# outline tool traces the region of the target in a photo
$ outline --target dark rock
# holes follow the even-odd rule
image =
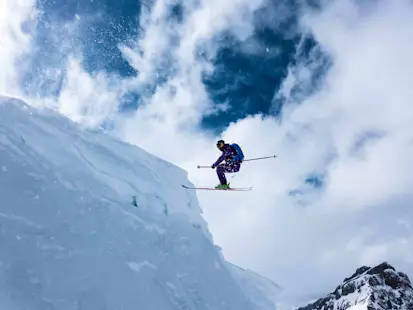
[[[370,286],[377,286],[381,284],[378,278],[374,276],[370,277],[369,276],[368,282]]]
[[[386,262],[384,262],[377,266],[373,268],[371,268],[368,272],[367,270],[367,274],[373,275],[374,274],[383,275],[385,270],[387,269],[391,269],[391,270],[395,271],[395,268],[390,265]]]
[[[386,285],[390,286],[391,288],[396,289],[403,286],[403,283],[398,275],[394,272],[388,272],[386,269],[384,272],[384,278]]]
[[[355,292],[355,288],[356,288],[354,283],[353,282],[349,282],[345,284],[344,283],[342,290],[342,295],[345,296],[350,294],[354,292]]]
[[[350,277],[343,280],[345,281],[342,282],[346,282],[355,278],[360,275],[361,275],[371,268],[372,267],[363,266],[359,268],[358,268],[354,274]]]

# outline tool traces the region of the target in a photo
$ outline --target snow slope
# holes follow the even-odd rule
[[[281,287],[277,285],[267,278],[263,277],[252,271],[247,269],[240,268],[240,267],[228,262],[227,264],[230,270],[234,275],[238,282],[241,287],[250,300],[250,301],[259,306],[259,309],[276,309],[278,297],[282,291]],[[262,298],[262,293],[267,298]]]
[[[265,290],[249,290],[244,281],[255,281],[250,277],[242,277],[243,272],[234,273],[213,243],[196,198],[196,192],[183,190],[181,184],[189,184],[186,172],[137,148],[116,140],[100,132],[83,131],[69,120],[49,110],[37,110],[18,100],[1,98],[0,106],[0,309],[14,310],[29,309],[125,310],[132,309],[152,310],[196,309],[273,310],[271,298],[267,299]],[[137,196],[137,207],[130,205],[132,194]]]

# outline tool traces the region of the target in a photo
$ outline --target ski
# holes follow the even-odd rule
[[[212,188],[206,187],[190,187],[183,185],[181,186],[187,189],[200,190],[209,190],[226,191],[248,191],[252,190],[252,187],[238,188],[231,188],[231,187],[227,189],[219,189],[211,187]]]

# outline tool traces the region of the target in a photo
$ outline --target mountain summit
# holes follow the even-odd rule
[[[345,279],[342,284],[337,287],[334,292],[325,297],[320,299],[315,302],[304,307],[300,307],[298,310],[413,310],[413,289],[410,281],[407,275],[401,272],[397,272],[394,267],[386,262],[384,262],[372,268],[365,266],[358,268],[354,274],[350,277]]]

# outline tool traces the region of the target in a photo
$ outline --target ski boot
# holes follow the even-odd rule
[[[229,183],[227,184],[220,184],[215,187],[216,189],[220,189],[225,190],[229,189]]]

